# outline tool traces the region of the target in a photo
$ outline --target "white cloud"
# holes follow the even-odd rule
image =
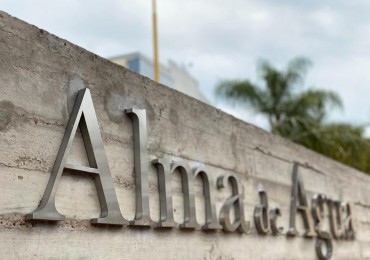
[[[326,31],[337,30],[339,26],[338,22],[338,18],[336,14],[331,10],[318,10],[309,15],[311,17],[309,17],[312,21],[314,23],[321,27]]]

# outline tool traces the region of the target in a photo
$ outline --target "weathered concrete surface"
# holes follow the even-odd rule
[[[354,206],[357,237],[355,241],[334,241],[334,259],[370,259],[370,177],[234,118],[216,109],[131,72],[66,41],[8,15],[0,12],[0,186],[0,259],[246,259],[315,259],[314,240],[299,238],[290,239],[285,236],[258,236],[253,228],[249,235],[227,234],[223,232],[207,233],[200,231],[162,230],[90,226],[88,219],[99,216],[100,210],[95,187],[91,179],[65,173],[58,189],[56,202],[58,210],[68,218],[56,224],[24,222],[24,215],[33,211],[37,206],[43,194],[78,90],[87,87],[91,90],[121,210],[126,218],[132,219],[134,215],[133,142],[131,120],[122,112],[126,107],[146,108],[148,115],[148,149],[150,159],[163,156],[187,161],[191,166],[206,165],[215,177],[227,171],[239,176],[243,183],[245,198],[245,214],[251,222],[254,207],[259,201],[256,188],[260,182],[264,185],[269,195],[271,206],[281,206],[283,216],[278,222],[287,230],[291,186],[292,162],[297,161],[307,166],[300,170],[309,197],[316,192],[322,192],[333,198],[353,202]],[[156,169],[149,165],[151,215],[154,220],[159,219],[158,190]],[[181,222],[183,214],[180,182],[178,177],[173,180],[175,220]],[[87,164],[82,139],[78,137],[68,161]],[[204,217],[201,185],[197,183],[197,217],[201,223]],[[218,210],[231,191],[216,192]]]

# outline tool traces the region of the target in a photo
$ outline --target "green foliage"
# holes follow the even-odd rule
[[[248,80],[227,80],[220,82],[216,88],[216,95],[224,99],[233,103],[245,104],[266,116],[269,121],[272,132],[278,134],[304,146],[322,154],[365,172],[370,173],[370,161],[368,157],[370,153],[370,140],[366,139],[363,134],[364,130],[363,127],[342,123],[330,124],[324,123],[330,109],[335,108],[342,108],[342,103],[340,98],[335,92],[318,89],[301,90],[306,72],[310,64],[309,60],[302,58],[296,58],[289,63],[286,69],[282,71],[277,69],[266,61],[262,61],[258,63],[258,75],[264,84],[263,86],[256,85]]]

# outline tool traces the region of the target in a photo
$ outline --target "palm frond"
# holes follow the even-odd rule
[[[267,99],[266,94],[255,85],[250,82],[251,81],[245,80],[226,80],[219,83],[216,88],[216,96],[223,98],[234,103],[246,103],[262,111],[265,104]]]
[[[312,89],[301,93],[286,102],[284,110],[287,117],[307,117],[318,122],[320,122],[327,116],[329,109],[336,108],[342,108],[342,102],[339,96],[335,92],[324,90]]]
[[[307,59],[302,57],[299,57],[294,59],[289,62],[285,73],[284,74],[286,82],[290,85],[295,86],[301,86],[304,82],[304,78],[306,74],[308,69],[311,65],[311,61]]]

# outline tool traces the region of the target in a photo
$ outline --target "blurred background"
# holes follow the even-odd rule
[[[335,159],[370,173],[370,163],[367,156],[370,152],[369,140],[370,106],[368,99],[370,95],[370,3],[366,1],[325,1],[261,0],[257,1],[235,0],[231,1],[211,0],[157,0],[156,9],[159,68],[159,82],[181,91],[250,123],[288,138]],[[112,61],[155,80],[155,64],[153,46],[153,0],[110,0],[100,1],[92,0],[58,1],[36,0],[0,0],[1,10],[37,26]]]

